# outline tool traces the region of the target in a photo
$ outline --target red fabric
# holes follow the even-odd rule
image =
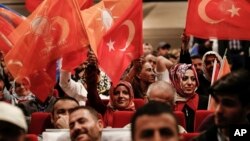
[[[13,44],[9,41],[8,36],[14,29],[14,26],[5,19],[4,18],[0,16],[0,50],[4,52],[5,54],[11,49],[12,45]]]
[[[25,5],[26,9],[30,12],[33,12],[44,0],[27,0],[25,1]],[[93,5],[93,0],[78,0],[80,7],[81,10],[85,9],[85,7],[89,7],[89,6]]]
[[[177,101],[174,108],[175,111],[182,111],[185,105],[186,105],[194,111],[196,111],[198,108],[199,100],[199,96],[200,95],[196,94],[194,96],[186,101]]]
[[[26,141],[38,141],[38,136],[34,134],[26,134],[25,137]]]
[[[129,124],[131,120],[133,115],[134,115],[134,111],[115,111],[113,115],[113,117],[114,119],[112,128],[122,128],[128,124]]]
[[[19,26],[10,34],[9,38],[14,45],[13,49],[9,51],[5,58],[7,66],[11,73],[15,77],[26,77],[24,76],[30,77],[31,81],[31,86],[34,83],[38,84],[37,79],[31,79],[34,78],[38,78],[37,76],[41,75],[47,77],[39,79],[44,81],[38,83],[44,85],[43,89],[31,89],[31,91],[43,101],[46,96],[42,96],[48,94],[52,87],[44,87],[47,86],[53,86],[54,79],[47,76],[53,76],[54,71],[49,66],[53,64],[49,64],[61,57],[65,54],[70,52],[84,48],[88,43],[82,24],[79,7],[77,4],[76,0],[65,0],[62,3],[61,0],[46,0]]]
[[[198,110],[195,112],[194,125],[194,132],[199,132],[198,129],[202,122],[207,116],[212,114],[213,112],[212,111],[204,110]]]
[[[236,0],[232,1],[220,0],[189,0],[189,3],[186,24],[186,34],[191,35],[202,38],[206,38],[215,37],[219,39],[235,39],[250,40],[250,32],[245,32],[250,30],[250,21],[249,17],[250,13],[250,5],[249,1],[245,0]]]
[[[180,135],[180,139],[182,139],[179,141],[190,141],[195,137],[199,136],[200,133],[184,133]]]
[[[211,85],[218,79],[218,75],[220,70],[220,65],[217,61],[216,59],[214,62],[214,63],[212,75],[211,81]]]
[[[17,13],[14,12],[16,11],[12,11],[6,7],[7,8],[3,7],[0,7],[0,17],[3,17],[4,18],[12,24],[15,28],[25,20],[25,17],[20,15]]]
[[[117,84],[121,76],[127,67],[131,62],[134,59],[139,58],[142,54],[142,1],[140,0],[134,0],[131,5],[122,16],[118,19],[119,21],[115,24],[112,27],[108,32],[103,38],[101,42],[100,46],[97,51],[99,61],[100,65],[102,68],[112,80],[113,84]],[[113,43],[113,50],[112,48],[108,46],[111,45],[111,47]]]
[[[35,112],[31,114],[31,120],[28,131],[29,134],[34,134],[38,135],[43,134],[41,133],[47,129],[52,128],[53,126],[51,122],[51,115],[50,113],[42,112]]]
[[[174,111],[174,115],[176,116],[179,126],[180,125],[184,128],[186,128],[186,121],[184,113],[181,111]]]

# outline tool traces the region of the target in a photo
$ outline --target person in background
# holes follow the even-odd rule
[[[78,106],[80,106],[79,105],[78,101],[71,97],[61,97],[63,98],[59,98],[54,102],[53,107],[51,113],[51,123],[53,124],[54,128],[59,129],[65,129],[69,128],[69,110],[70,110]]]
[[[86,70],[87,76],[86,75],[87,80],[88,100],[88,104],[101,114],[104,118],[104,122],[105,126],[111,126],[112,128],[113,122],[113,113],[118,110],[119,111],[135,111],[135,106],[133,101],[134,97],[134,95],[132,87],[130,83],[126,81],[122,81],[118,82],[118,84],[112,88],[111,87],[110,95],[110,99],[108,105],[105,105],[98,94],[97,90],[97,86],[94,82],[96,81],[97,77],[97,68],[98,67],[93,64],[88,66]]]
[[[175,111],[182,111],[185,115],[186,119],[187,131],[192,133],[193,129],[195,111],[199,109],[207,109],[207,107],[208,99],[197,94],[195,91],[199,85],[199,82],[196,71],[193,65],[191,64],[178,64],[174,66],[173,66],[170,71],[170,76],[171,82],[174,87],[176,90],[176,102],[174,108]]]
[[[25,136],[28,128],[25,119],[24,115],[21,110],[17,107],[5,102],[0,102],[0,124],[0,141],[25,141]]]
[[[171,141],[179,141],[179,137],[178,124],[174,114],[173,115],[172,107],[166,103],[154,101],[150,101],[150,102],[146,104],[142,107],[137,110],[133,116],[131,122],[131,135],[132,141],[145,141],[143,140],[152,141],[164,141],[162,140]]]
[[[102,130],[104,126],[99,114],[92,108],[90,107],[78,106],[80,107],[75,107],[74,109],[70,110],[69,120],[69,124],[70,134],[71,141],[101,141]]]
[[[229,132],[231,125],[250,125],[250,123],[247,117],[249,113],[250,101],[249,102],[250,96],[250,75],[249,71],[244,70],[240,70],[234,71],[224,76],[218,80],[212,85],[210,90],[212,96],[217,104],[215,111],[214,119],[215,125],[208,129],[192,141],[227,141],[231,140],[230,137]],[[246,141],[243,139],[250,140],[243,137],[239,140]]]
[[[158,56],[166,56],[168,54],[169,50],[171,47],[172,46],[164,41],[160,42],[159,42],[157,49],[158,53]]]
[[[143,54],[152,54],[153,52],[153,46],[149,43],[143,43]]]

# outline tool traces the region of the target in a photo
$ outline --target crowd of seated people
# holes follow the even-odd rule
[[[236,70],[214,84],[210,88],[214,63],[217,59],[218,65],[222,65],[222,57],[216,52],[211,50],[197,55],[189,54],[186,43],[188,39],[184,39],[178,61],[173,62],[169,58],[168,51],[171,47],[159,47],[158,53],[154,52],[149,43],[145,44],[149,49],[145,50],[145,54],[138,58],[133,60],[121,79],[117,84],[112,84],[111,80],[104,73],[98,65],[98,61],[92,51],[89,51],[88,58],[84,68],[81,64],[74,74],[79,76],[72,77],[72,73],[68,70],[61,70],[59,84],[64,93],[58,96],[53,95],[54,89],[52,88],[50,93],[45,101],[42,101],[30,90],[31,84],[28,78],[17,78],[8,83],[12,84],[10,88],[5,87],[6,79],[2,79],[8,75],[0,76],[0,100],[20,108],[26,117],[28,128],[21,131],[31,133],[31,128],[36,128],[32,122],[32,114],[39,112],[49,113],[50,117],[51,126],[45,128],[69,129],[72,141],[77,138],[85,138],[84,134],[85,130],[89,132],[87,136],[96,140],[100,140],[101,130],[114,127],[114,120],[119,120],[119,117],[114,118],[115,112],[127,111],[131,112],[130,118],[132,119],[132,124],[128,123],[127,128],[132,128],[132,138],[129,140],[140,140],[140,138],[155,138],[156,126],[159,131],[160,135],[164,137],[165,132],[171,132],[171,137],[175,140],[182,140],[182,137],[178,134],[199,133],[194,135],[198,136],[201,132],[198,128],[206,132],[194,140],[202,140],[219,129],[220,130],[220,138],[228,138],[225,129],[222,125],[241,121],[245,124],[248,123],[247,115],[241,113],[249,113],[248,102],[243,100],[249,97],[240,96],[243,90],[248,91],[249,82],[240,77],[249,78],[249,72]],[[209,93],[214,98],[216,103],[226,107],[228,111],[220,111],[218,107],[213,111],[209,111],[209,115],[201,116],[205,119],[197,119],[199,111],[203,110],[207,111]],[[232,109],[234,106],[230,109],[230,105],[223,105],[224,97],[235,97],[237,109]],[[147,107],[143,110],[137,111],[136,102],[137,99],[142,100]],[[91,119],[85,122],[91,122],[94,128],[89,127],[85,129],[85,123],[81,123],[82,118]],[[171,125],[166,125],[166,127],[160,127],[161,120],[172,122]],[[167,108],[160,108],[165,105],[157,104],[152,104],[151,101],[156,101],[160,103],[164,103]],[[81,113],[86,113],[91,117],[76,117]],[[182,114],[184,118],[182,124],[179,120],[178,114]],[[223,115],[223,113],[228,114],[229,110],[236,113],[233,115]],[[242,115],[239,119],[234,119],[230,116],[237,118],[237,114]],[[233,82],[232,76],[240,78]],[[156,120],[155,124],[146,121],[149,120]],[[35,133],[39,136],[45,129]],[[155,130],[142,128],[149,128],[151,125]],[[214,127],[210,130],[206,130],[213,125]],[[230,90],[232,87],[239,91]],[[227,120],[225,124],[220,120]],[[150,109],[149,105],[156,106]],[[78,127],[76,126],[82,124],[82,128]],[[246,85],[239,85],[240,89],[237,86],[241,83]],[[239,94],[238,98],[235,94],[235,93]]]

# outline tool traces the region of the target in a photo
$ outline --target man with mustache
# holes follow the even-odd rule
[[[218,80],[214,84],[211,88],[211,94],[214,98],[217,105],[215,110],[214,117],[215,126],[212,127],[198,137],[193,140],[196,141],[232,141],[230,129],[232,129],[236,126],[241,125],[242,127],[246,126],[250,126],[248,117],[249,113],[250,101],[249,102],[250,96],[250,75],[249,71],[243,70],[238,70],[227,75]],[[242,141],[244,138],[239,139]]]
[[[90,107],[80,106],[75,108],[70,111],[69,120],[70,135],[71,141],[101,141],[101,137],[103,126],[103,122],[98,113],[92,108]]]

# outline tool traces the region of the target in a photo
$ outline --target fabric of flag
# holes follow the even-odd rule
[[[186,23],[186,34],[191,35],[202,38],[208,38],[215,37],[219,39],[235,39],[250,40],[250,32],[245,32],[250,30],[250,21],[249,17],[250,13],[250,2],[246,0],[189,0],[189,4],[188,9]]]
[[[124,14],[126,8],[127,10],[130,5],[131,5],[132,0],[103,0],[88,9],[82,11],[81,14],[84,21],[84,24],[88,37],[91,47],[96,55],[97,55],[97,48],[99,47],[101,40],[103,36],[111,27],[115,23],[121,18],[122,14]]]
[[[0,50],[4,52],[6,54],[12,47],[12,43],[9,41],[8,36],[8,35],[16,28],[4,18],[0,16]]]
[[[26,9],[30,12],[32,12],[45,0],[25,0],[25,5]],[[93,0],[78,0],[79,4],[81,10],[86,9],[84,8],[89,7],[93,5]]]
[[[101,43],[97,51],[100,65],[107,74],[111,79],[114,85],[116,85],[120,79],[123,73],[128,66],[131,62],[133,60],[141,56],[143,51],[142,46],[142,0],[134,0],[130,6],[120,18],[117,23],[114,24],[108,32],[108,33],[103,36]]]
[[[29,17],[10,34],[9,38],[13,44],[14,48],[8,52],[5,58],[5,62],[12,75],[15,77],[29,77],[32,75],[38,75],[37,73],[47,71],[48,64],[62,57],[63,55],[73,51],[81,49],[87,46],[88,42],[82,24],[82,19],[81,19],[79,6],[76,0],[45,0]],[[48,88],[43,91],[35,94],[41,97],[41,93],[44,94],[48,94],[46,90],[48,91],[52,88]],[[50,74],[46,75],[50,77]],[[31,85],[32,83],[36,83],[31,81]],[[53,84],[49,85],[52,86]]]
[[[0,4],[0,17],[3,17],[4,18],[16,28],[17,26],[23,22],[26,18],[26,17],[15,11],[11,9],[4,5]]]
[[[212,83],[210,84],[212,84],[216,81],[218,80],[225,75],[231,72],[230,66],[227,59],[226,55],[223,56],[222,65],[221,63],[220,67],[218,71],[218,64],[217,67],[214,68],[216,76],[212,78]],[[210,96],[209,97],[208,110],[213,111],[215,110],[216,106],[215,100]]]

